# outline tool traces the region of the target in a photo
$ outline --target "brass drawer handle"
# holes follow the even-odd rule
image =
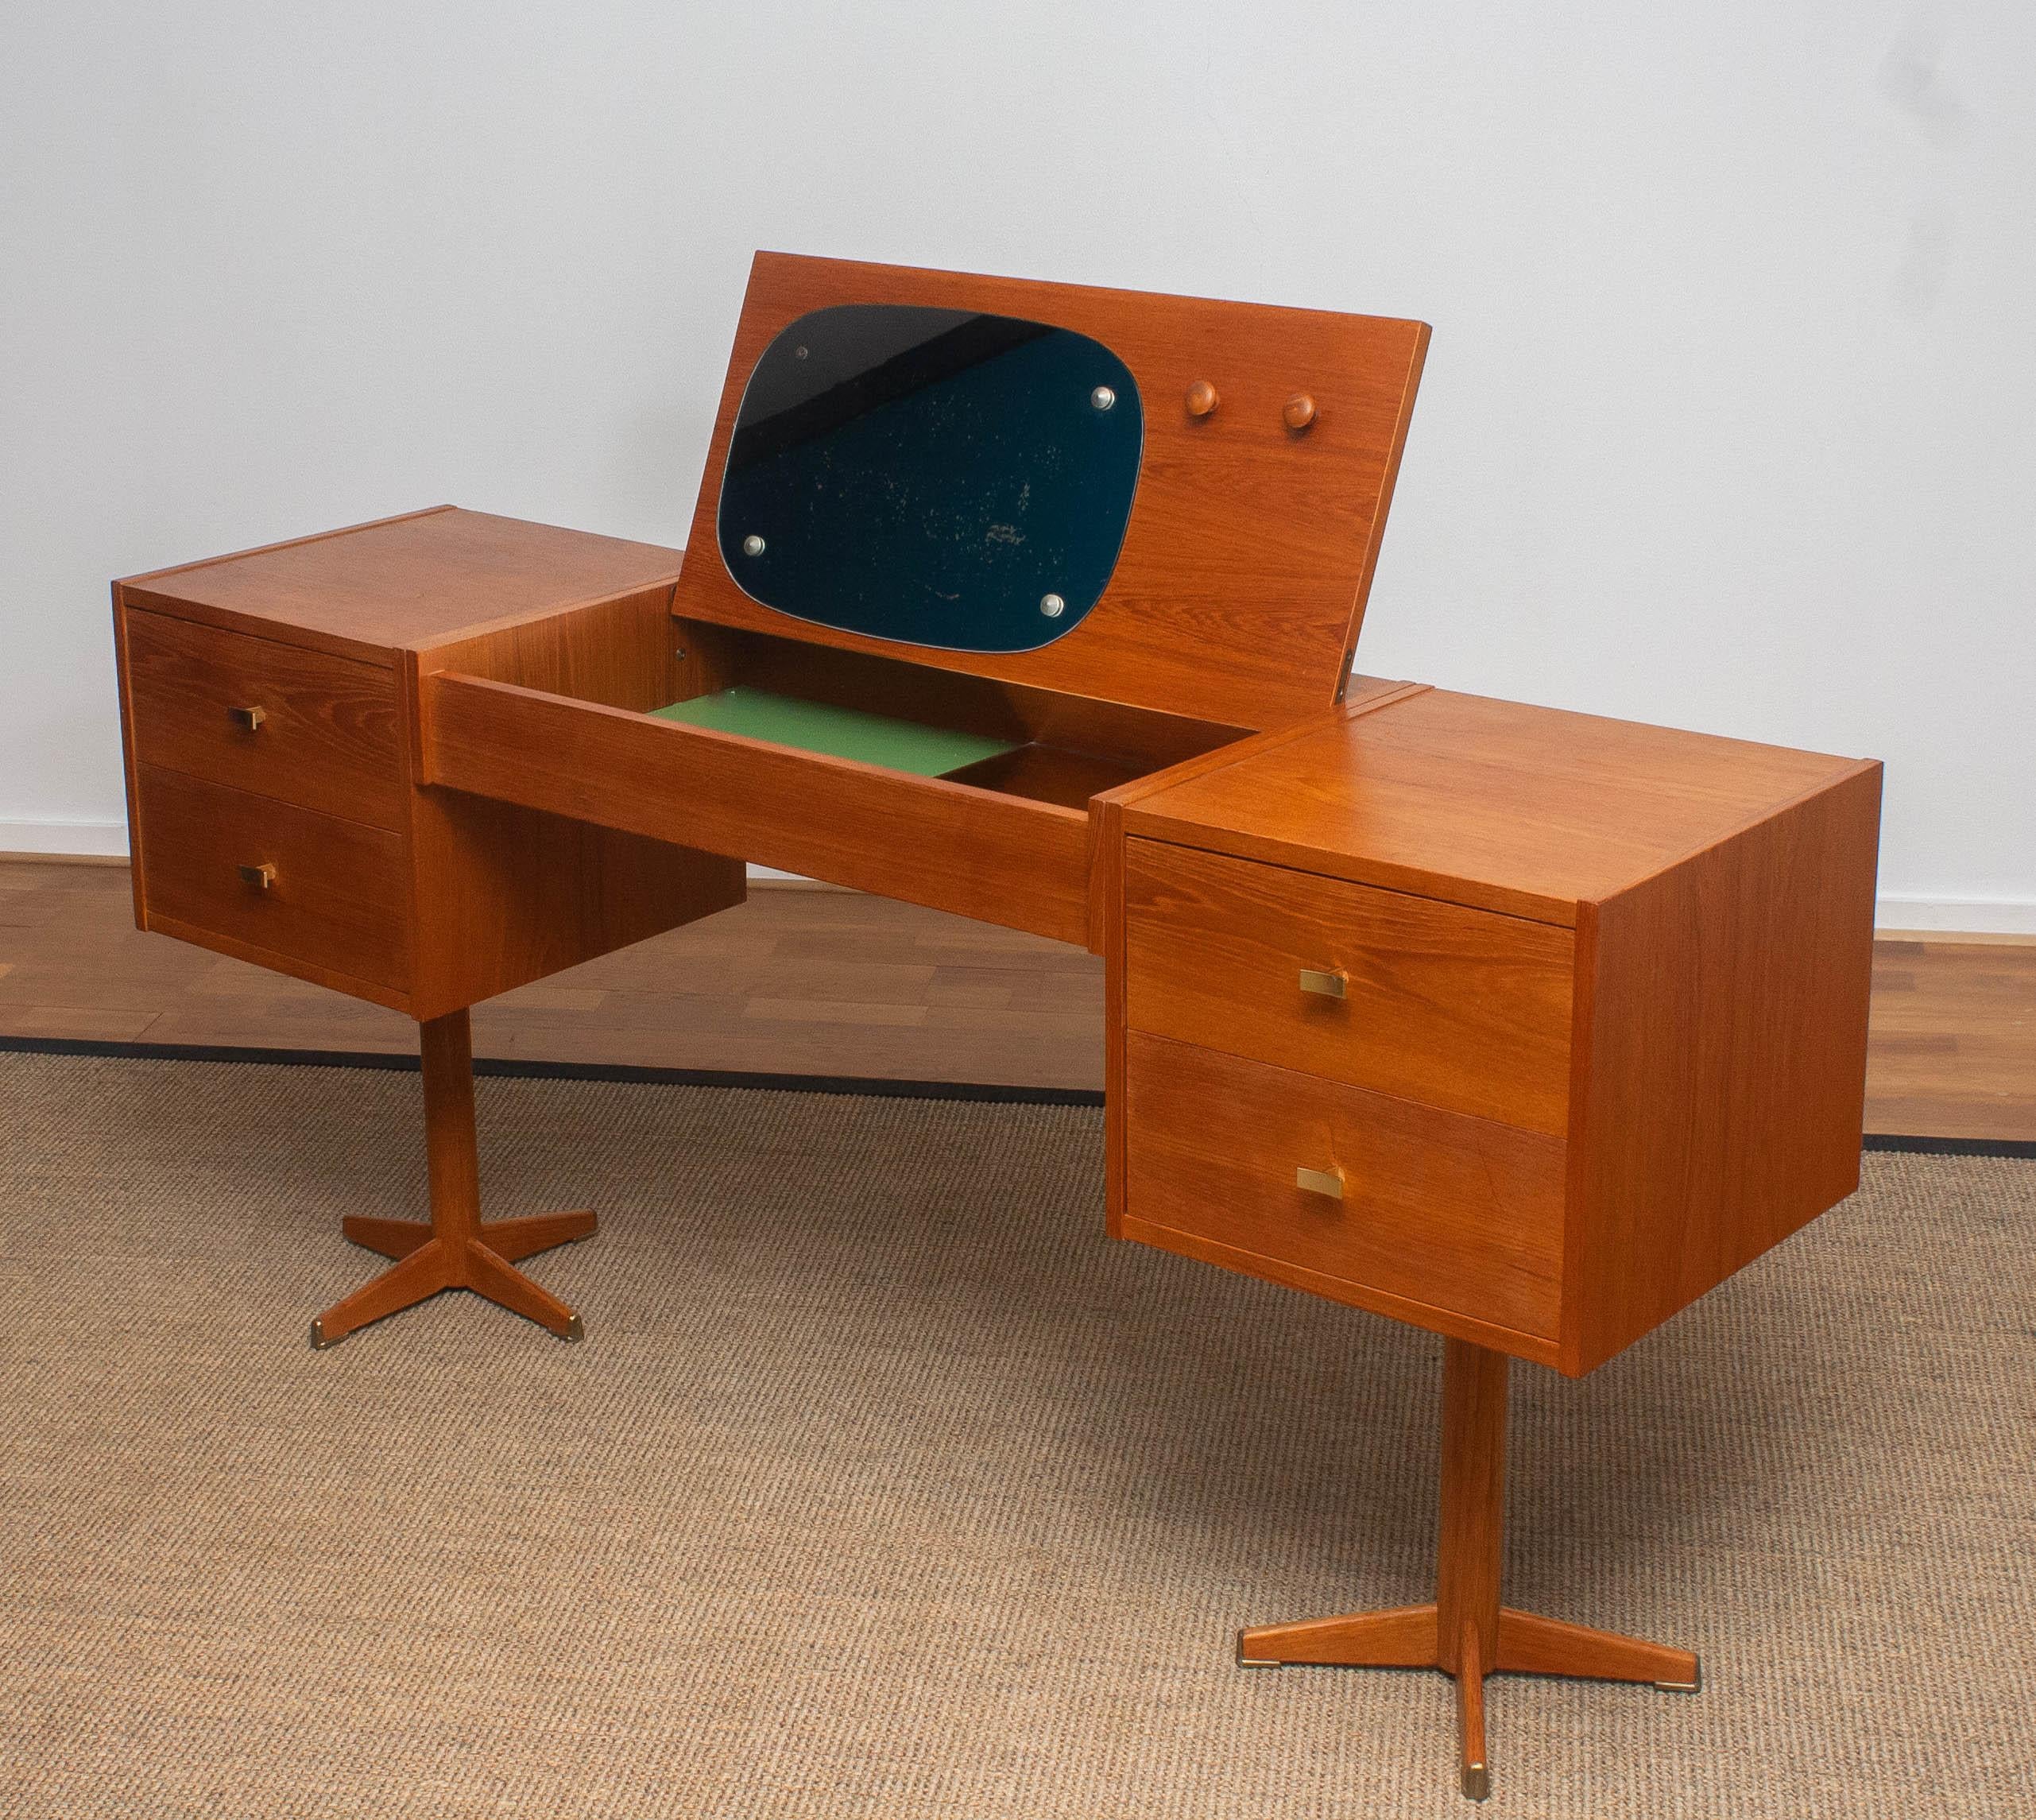
[[[271,888],[276,878],[276,869],[273,865],[266,862],[255,865],[241,865],[236,869],[242,881],[254,889],[265,891]]]
[[[1341,1168],[1326,1171],[1298,1166],[1295,1171],[1296,1188],[1339,1201],[1344,1198],[1345,1177]]]
[[[257,705],[250,707],[235,707],[229,709],[230,717],[244,730],[251,734],[257,731],[267,717],[264,708]]]
[[[1347,975],[1340,971],[1328,971],[1303,968],[1299,970],[1299,981],[1300,989],[1303,992],[1337,1000],[1343,1000],[1346,997]]]

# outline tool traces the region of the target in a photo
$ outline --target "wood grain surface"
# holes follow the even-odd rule
[[[450,670],[621,708],[645,711],[664,706],[677,697],[674,677],[676,640],[668,613],[672,586],[662,583],[485,633],[463,634],[411,647],[403,664],[413,695],[417,677]]]
[[[741,902],[745,892],[742,864],[725,857],[526,807],[451,792],[415,792],[410,828],[416,962],[411,1012],[420,1019],[446,1015]]]
[[[1851,1193],[1858,1183],[1867,1051],[1880,766],[1860,762],[1835,784],[1586,912],[1578,929],[1578,976],[1590,989],[1580,1001],[1570,1142],[1574,1156],[1564,1370],[1589,1370]]]
[[[456,675],[438,675],[421,683],[426,780],[892,896],[1070,942],[1087,939],[1089,817],[1078,810],[874,767]]]
[[[443,505],[422,512],[129,579],[117,585],[126,604],[389,666],[394,650],[446,641],[579,605],[672,583],[679,570],[679,552],[654,546]]]
[[[1190,1041],[1263,1055],[1276,1040],[1314,1075],[1351,1078],[1348,1051],[1330,1040],[1339,1006],[1309,1007],[1275,974],[1313,964],[1317,983],[1394,999],[1392,1041],[1419,1046],[1426,1011],[1405,982],[1427,975],[1433,940],[1416,915],[1367,929],[1353,880],[1393,883],[1455,932],[1457,969],[1512,962],[1519,931],[1573,940],[1570,1013],[1544,977],[1540,1028],[1570,1033],[1567,1109],[1549,1092],[1548,1056],[1461,1015],[1435,1024],[1425,1080],[1399,1055],[1364,1082],[1427,1104],[1458,1105],[1459,1075],[1501,1094],[1542,1086],[1540,1104],[1487,1098],[1477,1107],[1568,1139],[1560,1238],[1561,1369],[1582,1376],[1850,1192],[1858,1179],[1878,823],[1879,766],[1426,691],[1396,698],[1142,796],[1124,811],[1132,867],[1180,866],[1161,841],[1188,858],[1185,877],[1128,881],[1124,921],[1129,1019]],[[1546,1336],[1512,1305],[1427,1294],[1418,1299]],[[1179,1214],[1141,1206],[1134,1115],[1124,1220],[1184,1226]],[[1358,937],[1353,959],[1302,960],[1347,930]],[[1139,1103],[1136,1037],[1127,1047],[1127,1105]],[[1496,994],[1464,984],[1450,998],[1492,1006]]]
[[[1376,1307],[1372,1291],[1549,1340],[1556,1335],[1562,1259],[1565,1148],[1559,1139],[1447,1112],[1133,1031],[1127,1036],[1126,1208],[1144,1226],[1197,1235],[1266,1262],[1252,1272],[1292,1281],[1274,1266],[1302,1272],[1334,1299]],[[1341,1200],[1296,1187],[1298,1168],[1343,1174]]]
[[[142,761],[392,831],[402,828],[408,793],[399,757],[397,695],[389,671],[376,665],[211,628],[156,613],[133,611],[126,626],[137,757]],[[260,723],[251,730],[233,718],[233,709],[260,711]]]
[[[408,992],[412,961],[403,842],[398,834],[232,789],[145,764],[139,768],[139,807],[149,849],[168,857],[149,869],[149,925],[202,943],[211,931],[230,939],[245,957],[250,949],[346,980],[364,981],[397,993]],[[242,878],[241,867],[266,865],[274,873],[268,889],[257,889]]]
[[[1756,816],[1851,769],[1851,760],[1438,691],[1422,689],[1366,714],[1332,722],[1246,765],[1219,768],[1128,810],[1127,830],[1554,923],[1573,924],[1578,900],[1601,900],[1728,835]]]
[[[1043,321],[1101,339],[1131,368],[1146,408],[1144,452],[1129,526],[1112,580],[1096,608],[1071,632],[1036,652],[998,656],[912,648],[914,662],[1258,729],[1283,724],[1333,701],[1359,627],[1429,335],[1420,323],[759,253],[753,263],[692,525],[677,598],[686,617],[796,637],[808,642],[895,656],[899,646],[791,619],[750,599],[726,573],[714,531],[721,481],[740,398],[757,358],[776,334],[808,311],[846,302],[894,303],[989,312]],[[1319,401],[1321,420],[1299,436],[1282,422],[1283,401],[1302,389]],[[1221,392],[1223,409],[1195,417],[1185,401],[1198,380]]]
[[[1127,1019],[1129,1027],[1562,1137],[1567,1131],[1573,939],[1566,929],[1152,841],[1130,842],[1126,879]],[[1302,968],[1342,975],[1345,996],[1332,998],[1300,989]]]

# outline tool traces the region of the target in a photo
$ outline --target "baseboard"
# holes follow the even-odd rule
[[[2036,900],[2007,898],[1932,898],[1891,894],[1880,896],[1876,902],[1876,927],[1878,930],[1926,935],[1952,932],[1999,935],[2036,935]]]
[[[125,859],[130,853],[126,820],[107,821],[0,819],[0,858],[29,858],[62,859]]]

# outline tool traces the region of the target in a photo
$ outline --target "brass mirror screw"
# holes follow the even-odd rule
[[[1217,408],[1219,399],[1215,388],[1207,381],[1198,381],[1190,386],[1186,395],[1186,408],[1190,416],[1198,419],[1209,416]]]
[[[1318,415],[1316,402],[1310,394],[1299,392],[1289,398],[1283,408],[1283,420],[1290,430],[1297,432],[1306,429],[1316,421]]]
[[[250,733],[257,732],[267,717],[265,710],[259,706],[243,707],[234,707],[229,710],[231,718],[242,729]]]
[[[254,865],[241,865],[237,867],[238,875],[243,882],[256,890],[266,891],[272,887],[276,877],[276,869],[273,864],[265,862]]]

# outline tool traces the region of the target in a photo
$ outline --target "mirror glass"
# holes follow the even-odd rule
[[[905,305],[848,304],[817,310],[791,323],[764,350],[747,383],[735,424],[717,512],[720,553],[739,587],[762,604],[807,621],[891,640],[962,651],[1003,653],[1036,649],[1066,633],[1091,610],[1109,579],[1126,530],[1142,454],[1143,410],[1132,373],[1104,344],[1069,330],[1010,317]]]

